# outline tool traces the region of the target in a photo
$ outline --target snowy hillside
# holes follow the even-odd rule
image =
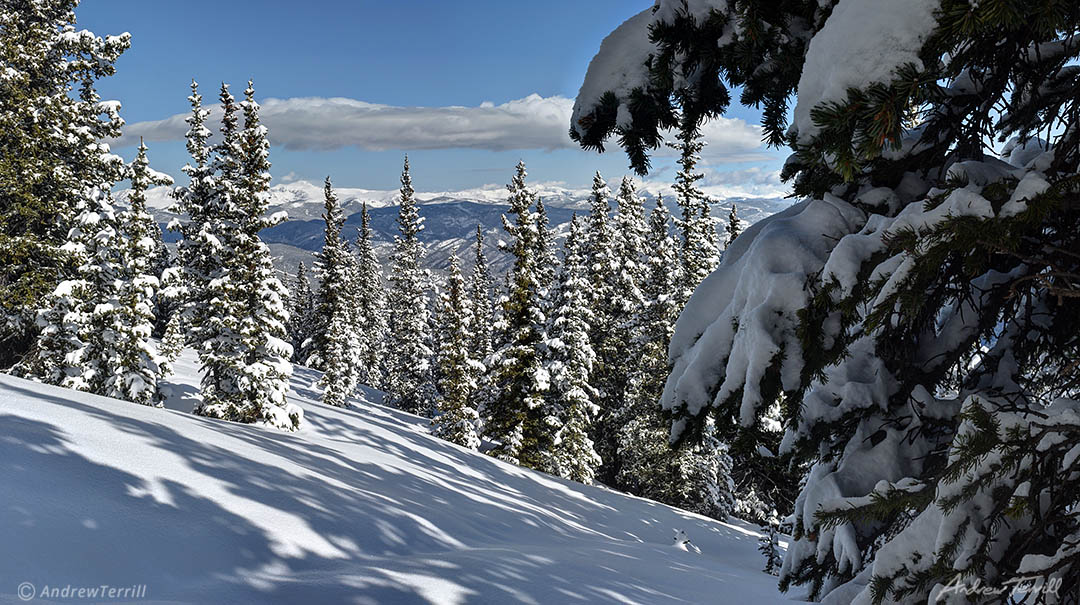
[[[316,404],[315,373],[297,368],[290,399],[305,409],[306,428],[295,435],[188,415],[197,391],[194,359],[179,359],[166,411],[0,376],[0,422],[5,428],[0,443],[0,530],[7,552],[0,559],[0,601],[15,601],[18,583],[29,582],[38,592],[46,586],[146,585],[146,599],[173,602],[532,603],[767,603],[784,601],[772,577],[761,572],[755,528],[721,523],[644,500],[556,479],[473,453],[430,437],[421,419],[371,403],[380,396],[371,390],[348,411]],[[676,549],[671,539],[680,528],[702,553]]]

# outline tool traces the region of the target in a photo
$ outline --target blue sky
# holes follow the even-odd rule
[[[186,159],[181,138],[190,78],[199,80],[206,103],[215,100],[220,82],[230,82],[237,96],[252,77],[271,132],[274,182],[302,179],[317,181],[329,173],[339,186],[395,189],[403,153],[408,152],[419,191],[455,190],[507,181],[518,158],[527,162],[532,180],[586,187],[596,169],[612,179],[627,172],[625,155],[614,146],[604,155],[578,150],[568,142],[566,112],[602,39],[623,21],[650,4],[611,0],[523,2],[399,0],[217,1],[193,0],[183,3],[140,0],[86,0],[77,11],[79,25],[101,35],[132,32],[132,47],[117,63],[118,73],[100,84],[102,97],[121,100],[129,137],[146,134],[154,168],[177,176]],[[713,126],[712,144],[707,151],[707,180],[719,190],[759,182],[762,191],[774,188],[781,155],[757,145],[757,112],[734,106],[727,122]],[[671,158],[655,158],[652,179],[671,179]],[[470,136],[444,132],[448,124],[465,124]],[[116,150],[128,158],[134,151],[128,145]]]

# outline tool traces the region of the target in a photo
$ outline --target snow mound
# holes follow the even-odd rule
[[[316,373],[298,367],[287,399],[305,409],[306,428],[292,434],[189,415],[196,400],[197,367],[189,351],[177,363],[165,411],[0,375],[0,535],[4,536],[0,570],[0,602],[14,602],[23,581],[40,591],[46,588],[146,585],[144,598],[157,602],[547,603],[696,603],[724,596],[725,602],[782,602],[773,577],[762,573],[756,547],[758,532],[742,524],[724,524],[649,501],[549,477],[470,452],[429,436],[426,421],[376,404],[382,394],[369,390],[347,410],[317,404]],[[671,548],[673,530],[685,530],[702,554]]]
[[[794,119],[800,143],[806,143],[820,131],[811,120],[811,110],[820,103],[844,100],[849,88],[863,88],[874,83],[889,83],[896,69],[908,62],[923,67],[917,53],[936,25],[935,11],[939,10],[940,0],[913,0],[902,2],[891,0],[840,0],[819,33],[811,40],[799,84]]]

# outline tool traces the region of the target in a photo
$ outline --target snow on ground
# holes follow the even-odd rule
[[[381,396],[370,390],[349,409],[332,409],[315,402],[314,372],[298,367],[289,399],[305,408],[306,428],[293,434],[197,417],[189,413],[196,396],[197,370],[189,351],[178,362],[167,409],[154,409],[0,375],[0,602],[17,601],[20,582],[42,588],[146,585],[145,599],[156,602],[461,603],[767,603],[784,601],[772,577],[762,573],[756,528],[740,523],[721,523],[642,499],[559,480],[473,453],[428,436],[424,420],[373,403]],[[673,536],[681,528],[702,553],[674,548]]]

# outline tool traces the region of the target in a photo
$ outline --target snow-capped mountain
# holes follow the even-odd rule
[[[420,237],[428,247],[427,267],[438,271],[448,266],[450,256],[455,254],[466,263],[473,259],[472,248],[477,224],[485,234],[487,253],[497,273],[508,266],[509,258],[498,249],[498,242],[503,237],[502,216],[507,207],[505,186],[488,185],[468,190],[416,193],[425,227]],[[291,274],[300,261],[310,264],[312,254],[321,249],[323,234],[323,186],[305,181],[275,185],[270,191],[269,213],[284,211],[290,216],[288,222],[263,232],[262,236],[279,260],[279,266]],[[349,240],[356,239],[362,203],[367,202],[372,221],[376,249],[381,258],[387,258],[396,232],[398,191],[334,187],[346,216],[344,233]],[[590,189],[542,183],[533,187],[545,204],[551,225],[560,241],[568,230],[572,215],[588,213]],[[726,198],[713,204],[713,212],[719,224],[726,220],[732,204],[737,204],[739,217],[749,224],[790,206],[790,200],[782,198]],[[158,187],[147,192],[147,205],[163,227],[173,218],[171,187]],[[646,182],[638,189],[650,207],[657,194],[662,194],[677,217],[673,193],[664,183]],[[177,233],[165,232],[166,242],[176,241]],[[122,204],[128,192],[120,191],[116,196]]]

